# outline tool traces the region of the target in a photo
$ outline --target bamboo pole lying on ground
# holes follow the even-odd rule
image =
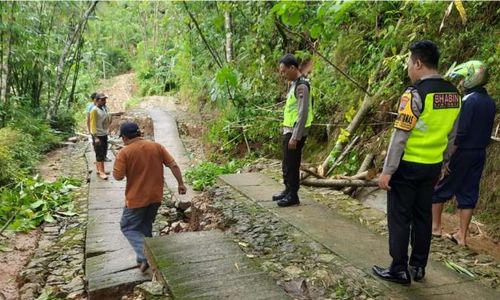
[[[317,179],[309,178],[301,182],[302,185],[317,187],[330,187],[337,188],[350,187],[348,186],[355,187],[373,187],[378,185],[377,181],[373,180],[348,179]]]
[[[306,173],[307,176],[301,176],[302,179],[304,179],[311,175],[317,178],[323,179],[326,177],[322,176],[316,172],[316,168],[312,167],[306,168],[308,167],[302,166],[300,166],[300,170]]]

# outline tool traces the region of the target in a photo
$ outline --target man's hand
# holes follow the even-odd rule
[[[378,183],[380,189],[387,190],[387,191],[391,190],[391,187],[389,185],[389,183],[391,179],[392,175],[388,174],[381,174],[379,178]]]
[[[101,140],[97,137],[94,138],[94,142],[97,146],[98,145],[101,143]]]
[[[293,150],[295,150],[297,147],[297,143],[298,141],[294,139],[290,139],[288,145],[288,149]]]
[[[186,194],[187,189],[185,185],[183,184],[181,185],[179,185],[178,188],[178,193],[181,195]]]
[[[445,162],[447,163],[444,163],[441,170],[441,174],[439,180],[440,181],[445,177],[449,175],[451,171],[449,167],[449,162]]]

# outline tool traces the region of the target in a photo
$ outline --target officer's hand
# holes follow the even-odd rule
[[[443,165],[442,170],[443,177],[449,175],[451,173],[450,166],[449,168],[450,163],[448,162],[447,162]]]
[[[179,185],[178,188],[178,193],[181,195],[186,194],[187,189],[185,185]]]
[[[385,190],[390,190],[391,188],[389,185],[389,183],[391,179],[392,175],[386,174],[381,174],[378,181],[379,188]]]
[[[293,139],[290,139],[288,145],[288,149],[293,150],[295,150],[297,147],[297,140]]]

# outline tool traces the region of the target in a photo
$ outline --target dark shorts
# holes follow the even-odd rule
[[[107,155],[108,143],[108,137],[107,135],[105,136],[99,136],[93,137],[93,143],[94,149],[96,156],[96,161],[99,162],[104,162]],[[100,143],[96,145],[95,141],[96,139],[100,139]]]
[[[450,169],[450,174],[442,179],[435,188],[435,191],[432,199],[434,203],[443,203],[449,200],[454,196],[456,196],[459,209],[471,209],[475,208],[478,200],[480,180],[484,166],[486,155],[485,149],[457,149],[451,158],[449,167]]]

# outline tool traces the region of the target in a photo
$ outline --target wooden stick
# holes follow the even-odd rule
[[[308,174],[306,175],[311,175],[317,178],[325,179],[325,177],[323,176],[314,171],[317,169],[313,168],[307,168],[304,166],[300,166],[300,170],[306,173]],[[303,177],[304,180],[307,177]]]

